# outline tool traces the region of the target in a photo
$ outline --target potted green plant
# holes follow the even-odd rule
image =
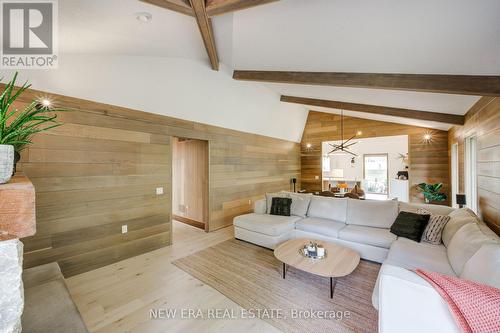
[[[442,188],[443,184],[441,183],[432,184],[420,183],[418,187],[422,192],[424,196],[425,200],[426,203],[437,202],[442,202],[446,200],[448,196],[444,193],[440,192],[441,187]]]
[[[25,83],[20,87],[15,86],[18,73],[16,73],[10,82],[8,82],[0,96],[0,184],[8,182],[15,171],[15,166],[20,157],[20,152],[28,145],[32,143],[31,139],[34,134],[62,125],[55,120],[57,116],[54,112],[63,110],[51,108],[51,103],[47,100],[34,100],[22,110],[12,109],[12,104],[32,85]]]

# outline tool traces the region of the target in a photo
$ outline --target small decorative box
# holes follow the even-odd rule
[[[326,250],[323,246],[311,241],[311,242],[303,247],[299,250],[300,254],[304,256],[305,257],[313,259],[322,259],[326,257]]]

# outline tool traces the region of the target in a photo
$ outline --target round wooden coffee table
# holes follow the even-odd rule
[[[274,256],[283,263],[283,268],[282,275],[284,280],[286,276],[286,264],[300,270],[317,275],[330,278],[330,298],[333,298],[333,294],[336,282],[336,278],[346,276],[353,272],[358,265],[360,260],[359,254],[355,251],[344,246],[328,242],[302,238],[289,240],[279,245],[274,251]],[[308,258],[300,254],[299,250],[311,241],[315,242],[323,246],[326,250],[326,257],[322,259],[314,259]]]

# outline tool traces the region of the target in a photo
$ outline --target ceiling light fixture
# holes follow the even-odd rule
[[[150,22],[152,19],[152,14],[147,12],[140,12],[135,14],[137,20],[141,22],[146,23]]]
[[[330,155],[345,155],[350,154],[354,156],[358,155],[348,150],[347,148],[351,147],[351,146],[356,144],[357,142],[348,143],[357,136],[355,134],[350,138],[348,140],[344,141],[344,121],[343,110],[341,110],[341,144],[339,145],[328,143],[333,149],[327,154]]]

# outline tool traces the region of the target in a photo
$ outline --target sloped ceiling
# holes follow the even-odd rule
[[[465,0],[432,0],[410,1],[386,0],[373,1],[359,0],[286,0],[234,14],[233,66],[238,69],[345,72],[494,75],[500,75],[500,1],[494,0],[469,1]],[[464,115],[480,97],[416,92],[279,84],[265,84],[280,94],[340,101],[397,107]],[[401,122],[411,125],[427,126],[447,130],[450,125],[391,117],[370,115],[357,112],[345,112],[349,115],[379,120]],[[319,111],[338,113],[339,110],[313,108]]]
[[[244,96],[248,85],[229,81],[233,69],[402,73],[500,75],[500,1],[496,0],[402,0],[283,0],[274,3],[215,17],[213,23],[219,58],[227,69],[216,75],[206,74],[213,80],[224,80],[219,89],[227,89],[227,94]],[[151,61],[151,67],[145,66],[144,78],[158,65],[169,59],[180,58],[194,61],[188,72],[201,61],[208,61],[198,29],[193,18],[134,0],[59,0],[60,59],[72,57],[66,64],[73,63],[77,55],[91,55],[93,64],[99,56],[107,63],[116,56],[126,74],[124,59],[131,59],[129,63],[137,69],[142,68],[138,63]],[[220,113],[221,117],[214,116],[213,124],[255,133],[299,141],[308,107],[278,102],[280,94],[407,108],[444,113],[463,114],[478,100],[479,96],[470,96],[368,89],[255,83],[253,92],[264,92],[263,100],[252,107],[234,108],[234,104],[222,103],[218,109],[211,95],[197,91],[201,106],[204,98],[211,101],[209,110],[194,111],[187,107],[162,110],[165,114],[207,123],[207,113]],[[450,125],[350,112],[345,112],[354,116],[442,129],[448,129]],[[53,79],[61,74],[22,71],[26,78],[35,77],[38,89],[68,90],[57,86]],[[78,83],[78,79],[66,74],[64,84],[72,87],[71,93],[78,98],[92,96],[92,88]],[[165,93],[146,111],[155,112],[169,94],[192,96],[188,90],[171,89],[172,83],[165,83]],[[249,125],[239,125],[239,120],[248,117],[248,112],[254,112],[261,122],[271,123],[259,129],[259,121]],[[149,11],[153,17],[152,22],[144,23],[135,20],[135,13]],[[283,123],[274,121],[285,116],[284,109],[289,109],[290,121],[284,125],[295,134],[283,134]],[[115,75],[115,70],[95,71],[101,75]],[[121,97],[106,96],[106,102],[113,102]],[[123,77],[105,79],[120,84]],[[322,111],[336,113],[340,110],[313,108]],[[154,83],[161,88],[163,80],[155,78]],[[138,96],[147,87],[138,85]],[[186,78],[195,80],[199,77],[190,73]],[[264,108],[265,112],[256,112],[257,105]],[[259,98],[257,94],[252,94],[252,99]],[[232,104],[230,110],[222,109]],[[217,92],[224,97],[224,91]],[[64,65],[59,72],[67,69]]]
[[[496,0],[421,0],[417,1],[405,0],[283,0],[278,2],[234,13],[234,66],[239,69],[365,72],[439,74],[500,74],[500,2]]]

